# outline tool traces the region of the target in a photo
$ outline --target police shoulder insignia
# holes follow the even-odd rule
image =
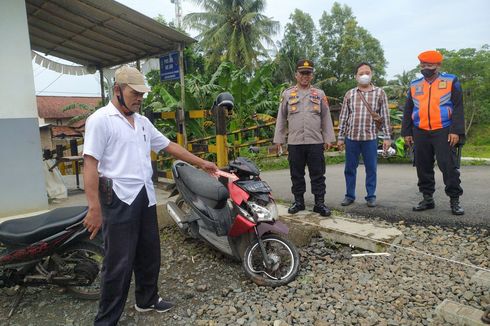
[[[447,88],[447,82],[445,80],[441,80],[439,83],[438,87],[439,89],[443,89]]]

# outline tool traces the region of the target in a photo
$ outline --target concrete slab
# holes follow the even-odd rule
[[[447,299],[437,306],[435,311],[437,315],[447,323],[451,325],[473,326],[486,325],[480,320],[484,312],[475,308],[457,303],[448,299]]]
[[[471,281],[471,282],[479,285],[483,287],[490,288],[490,272],[482,271],[478,271],[472,276]]]
[[[288,223],[294,239],[297,227],[301,226],[299,233],[313,235],[316,233],[333,242],[355,246],[355,247],[374,252],[384,252],[390,245],[399,243],[403,237],[403,233],[395,228],[377,226],[371,223],[357,220],[340,215],[340,213],[333,213],[331,217],[325,218],[316,213],[309,211],[303,211],[293,215],[287,214],[287,207],[282,205],[278,205],[279,214],[281,219]],[[303,244],[307,239],[301,239],[300,243]]]

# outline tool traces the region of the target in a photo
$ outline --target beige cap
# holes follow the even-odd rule
[[[118,84],[126,84],[136,91],[141,93],[145,93],[150,91],[151,89],[146,86],[144,77],[142,73],[135,68],[127,66],[123,66],[116,70],[115,75],[115,82]]]

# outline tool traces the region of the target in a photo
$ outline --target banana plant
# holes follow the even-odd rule
[[[73,117],[68,121],[68,125],[73,125],[80,121],[84,121],[85,120],[93,113],[97,110],[97,108],[91,105],[82,103],[72,103],[62,108],[63,113],[64,112],[76,109],[82,109],[84,112]]]

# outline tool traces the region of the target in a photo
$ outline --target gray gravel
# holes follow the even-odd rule
[[[162,232],[162,242],[161,295],[177,302],[176,308],[164,314],[150,313],[140,314],[133,309],[134,297],[132,288],[120,325],[272,325],[276,326],[295,325],[443,325],[434,315],[435,307],[446,298],[481,310],[490,303],[490,289],[472,284],[470,280],[476,269],[436,259],[397,248],[389,249],[390,256],[362,257],[352,258],[350,254],[363,252],[354,248],[332,244],[320,238],[313,238],[308,246],[301,249],[301,269],[298,278],[287,286],[274,289],[257,286],[246,279],[239,264],[225,257],[199,241],[186,239],[174,228],[165,228]],[[77,300],[57,288],[43,287],[28,290],[14,316],[9,321],[5,318],[13,298],[8,291],[0,289],[0,325],[91,325],[97,308],[97,302]],[[405,238],[400,245],[431,253],[443,257],[490,269],[490,234],[488,230],[471,228],[454,229],[435,227],[407,226],[401,222],[395,225],[404,233]],[[390,223],[377,220],[377,224],[386,225]]]

